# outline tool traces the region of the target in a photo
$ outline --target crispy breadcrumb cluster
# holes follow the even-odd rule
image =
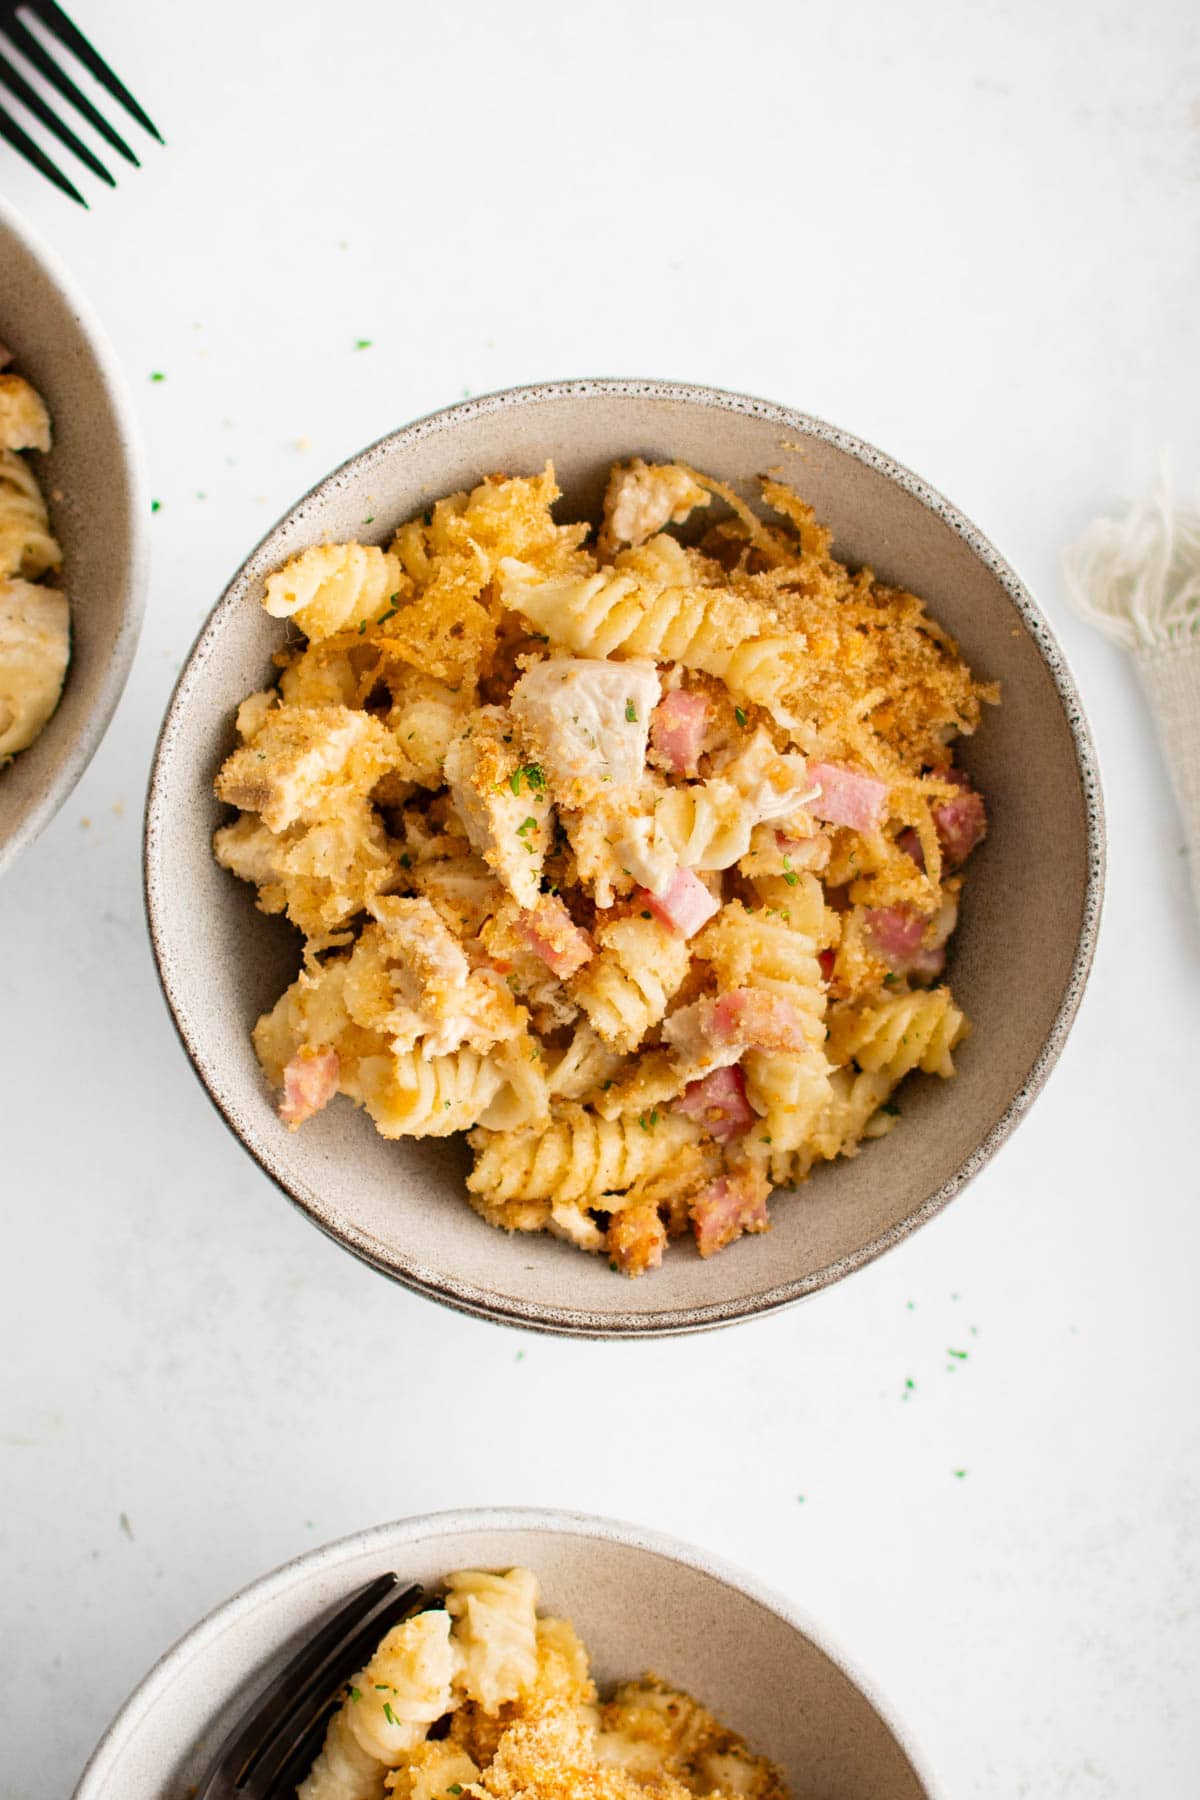
[[[462,1571],[448,1577],[444,1608],[420,1613],[388,1632],[363,1670],[353,1677],[330,1724],[321,1753],[299,1790],[299,1800],[364,1800],[384,1793],[406,1800],[612,1800],[789,1800],[780,1771],[690,1695],[651,1675],[622,1683],[602,1702],[590,1673],[588,1652],[568,1620],[537,1614],[538,1583],[527,1569],[503,1572]]]
[[[986,832],[985,804],[952,754],[998,693],[979,681],[917,597],[840,563],[812,509],[774,478],[761,481],[761,511],[700,471],[634,459],[611,470],[600,527],[556,521],[553,466],[534,477],[492,476],[401,526],[390,545],[314,545],[267,579],[264,606],[291,626],[275,686],[245,698],[216,792],[237,814],[215,834],[216,857],[305,936],[302,970],[255,1030],[256,1051],[294,1129],[340,1094],[366,1109],[385,1137],[471,1134],[470,1201],[484,1218],[505,1230],[546,1230],[636,1276],[658,1265],[669,1240],[690,1232],[703,1256],[769,1226],[768,1195],[894,1125],[893,1089],[913,1070],[948,1077],[967,1023],[942,979],[967,857]]]

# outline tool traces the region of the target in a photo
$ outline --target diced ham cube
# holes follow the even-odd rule
[[[761,1233],[771,1228],[766,1206],[771,1184],[759,1169],[747,1168],[719,1178],[708,1184],[691,1203],[690,1213],[697,1246],[702,1257],[709,1257],[745,1233]]]
[[[690,869],[678,868],[660,894],[652,894],[647,890],[639,893],[638,899],[665,924],[684,938],[690,938],[720,910],[720,904],[701,880]]]
[[[928,918],[904,906],[868,909],[865,916],[866,932],[876,950],[895,970],[900,970],[923,946]]]
[[[824,821],[862,831],[879,828],[886,814],[888,788],[886,783],[842,765],[827,763],[810,763],[807,770],[808,779],[822,791],[817,797],[806,802],[810,811]]]
[[[934,980],[943,972],[946,961],[946,943],[957,922],[957,899],[949,894],[937,913],[930,917],[903,906],[867,910],[865,917],[867,936],[896,973],[922,980]]]
[[[514,929],[520,937],[560,980],[567,980],[588,962],[594,954],[594,947],[587,934],[575,925],[566,906],[558,895],[543,895],[534,908],[523,912],[515,922]]]
[[[809,1042],[802,1019],[791,1004],[781,997],[756,988],[733,989],[715,998],[706,997],[680,1009],[666,1019],[662,1035],[675,1053],[677,1063],[704,1073],[736,1063],[747,1048],[794,1051],[807,1049]]]
[[[668,1234],[655,1204],[649,1201],[642,1201],[612,1214],[606,1238],[606,1248],[610,1258],[620,1272],[633,1278],[661,1264]]]
[[[278,1109],[280,1119],[293,1131],[324,1107],[337,1091],[339,1072],[339,1056],[331,1047],[314,1048],[304,1045],[286,1064],[283,1071],[284,1094]]]
[[[675,1105],[678,1110],[701,1125],[713,1138],[722,1141],[745,1131],[755,1122],[756,1116],[747,1099],[745,1078],[740,1066],[733,1065],[718,1069],[700,1080],[689,1083]]]
[[[938,772],[942,779],[955,783],[961,791],[952,799],[932,806],[932,816],[942,848],[951,865],[962,863],[987,833],[986,811],[983,798],[974,788],[965,772],[952,767]]]
[[[719,1041],[770,1050],[802,1050],[809,1043],[803,1022],[791,1003],[777,995],[755,988],[733,989],[719,996],[713,1006],[711,1020],[712,1035]]]
[[[653,712],[650,726],[651,742],[656,753],[674,774],[692,776],[696,774],[699,755],[707,724],[708,706],[702,695],[681,688],[666,695]]]

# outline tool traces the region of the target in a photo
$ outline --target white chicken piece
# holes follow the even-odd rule
[[[60,697],[70,654],[70,627],[68,603],[62,592],[15,579],[0,582],[0,763],[32,743],[55,710]]]
[[[797,753],[782,754],[777,751],[767,732],[760,727],[745,747],[720,770],[720,775],[736,789],[752,817],[751,823],[759,823],[786,817],[820,794],[820,786],[809,778],[805,759]]]
[[[603,659],[563,657],[539,662],[526,671],[512,689],[511,708],[525,744],[544,771],[555,799],[576,810],[600,794],[635,785],[644,775],[651,714],[662,693],[654,663],[642,660],[611,662]]]
[[[603,553],[610,553],[622,544],[638,547],[668,523],[682,523],[693,509],[711,505],[711,495],[698,485],[690,470],[678,464],[647,465],[642,458],[634,458],[628,465],[614,467],[605,493],[604,518],[599,547]]]
[[[552,838],[552,805],[541,763],[525,761],[515,742],[514,721],[506,709],[494,705],[472,709],[446,752],[444,774],[471,844],[523,908],[532,908],[537,904],[545,855]]]
[[[345,988],[348,1011],[358,1024],[387,1036],[395,1054],[407,1053],[419,1043],[423,1058],[447,1055],[465,1045],[482,1054],[520,1029],[522,1016],[498,975],[486,970],[472,970],[464,951],[429,899],[380,895],[367,906],[377,925],[364,930],[349,960]]]

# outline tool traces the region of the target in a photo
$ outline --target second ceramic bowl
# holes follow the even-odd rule
[[[49,499],[52,526],[64,549],[63,585],[72,610],[72,654],[61,702],[37,741],[0,772],[0,870],[48,823],[85,770],[104,733],[124,687],[138,639],[148,577],[148,510],[135,418],[112,348],[71,278],[13,210],[0,199],[0,338],[14,355],[13,370],[29,378],[47,400],[55,442],[49,456],[36,458],[36,471]]]
[[[468,1311],[544,1329],[598,1335],[649,1335],[719,1325],[795,1301],[858,1268],[943,1208],[1003,1143],[1044,1083],[1073,1020],[1093,952],[1102,885],[1102,817],[1095,763],[1077,692],[1046,622],[1018,578],[975,528],[923,482],[867,444],[788,408],[709,389],[638,381],[583,381],[496,394],[429,417],[378,442],[319,484],[266,537],[235,577],[197,641],[172,699],[154,762],[145,824],[148,917],[162,983],[185,1047],[217,1108],[261,1166],[321,1228],[377,1268],[419,1290]],[[369,535],[378,542],[436,497],[472,485],[488,472],[530,473],[552,456],[564,494],[559,516],[596,518],[609,463],[633,455],[682,459],[729,482],[753,502],[760,472],[778,470],[833,530],[837,554],[923,596],[980,676],[1001,681],[1004,699],[965,748],[965,763],[988,800],[992,829],[973,861],[950,974],[956,995],[975,1025],[952,1083],[921,1077],[906,1085],[902,1126],[852,1160],[824,1167],[793,1197],[775,1196],[772,1228],[703,1263],[692,1249],[676,1248],[660,1270],[633,1284],[560,1241],[498,1233],[466,1205],[466,1148],[450,1140],[386,1142],[350,1104],[334,1104],[295,1134],[280,1123],[250,1043],[251,1027],[298,970],[298,937],[288,924],[255,911],[253,891],[217,867],[211,837],[225,814],[212,795],[214,774],[234,743],[234,709],[243,696],[272,679],[270,659],[286,629],[259,606],[264,575],[310,543]]]
[[[222,1741],[258,1690],[312,1635],[323,1617],[363,1583],[390,1569],[433,1589],[455,1568],[528,1566],[538,1575],[544,1609],[571,1618],[590,1655],[600,1687],[650,1670],[694,1693],[756,1750],[780,1764],[798,1800],[932,1800],[928,1778],[918,1774],[915,1756],[866,1685],[810,1624],[785,1603],[699,1550],[628,1525],[581,1515],[526,1509],[479,1509],[399,1521],[315,1550],[254,1583],[196,1626],[152,1671],[119,1715],[83,1774],[74,1800],[172,1800],[193,1791]]]

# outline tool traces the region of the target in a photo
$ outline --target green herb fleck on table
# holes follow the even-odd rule
[[[954,1469],[953,1474],[955,1479],[961,1480],[965,1478],[967,1474],[967,1470],[964,1468],[960,1469]]]
[[[951,1348],[947,1348],[947,1354],[951,1357],[960,1361],[964,1361],[968,1359],[969,1353],[968,1351]]]
[[[915,1391],[916,1385],[915,1381],[911,1378],[906,1378],[904,1386],[903,1399],[907,1401],[913,1391]]]
[[[160,371],[154,371],[150,373],[149,378],[152,383],[162,383],[166,378],[164,372]]]
[[[373,340],[362,338],[355,339],[355,351],[361,351],[373,346]]]
[[[156,514],[162,510],[162,501],[155,499],[151,501],[151,510],[152,514]]]

